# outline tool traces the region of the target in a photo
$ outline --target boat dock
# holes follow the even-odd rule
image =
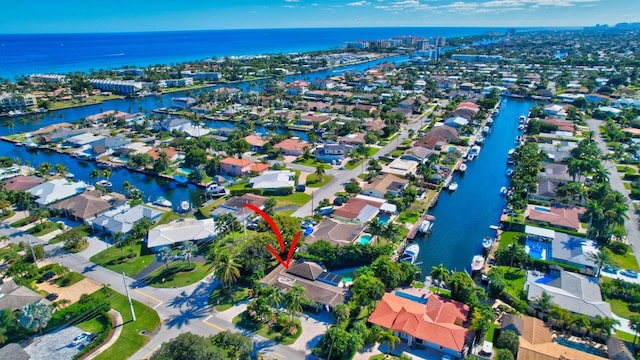
[[[425,212],[418,220],[413,226],[412,228],[407,235],[406,238],[410,240],[414,240],[418,232],[421,223],[425,220],[432,221],[432,223],[435,219],[436,218],[431,215],[429,215]]]

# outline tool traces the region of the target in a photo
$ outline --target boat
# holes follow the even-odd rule
[[[476,142],[478,144],[484,144],[485,138],[481,133],[476,139],[475,143]]]
[[[75,177],[76,176],[72,173],[65,173],[64,176],[65,178],[70,179],[74,179]]]
[[[473,258],[471,265],[471,270],[474,271],[479,271],[483,268],[485,260],[483,256],[481,255],[475,255]]]
[[[508,192],[508,188],[506,186],[502,186],[504,187],[501,187],[500,191],[500,195],[502,196],[506,196]]]
[[[494,118],[491,117],[487,118],[486,123],[489,126],[493,125],[494,120],[492,119]]]
[[[451,182],[448,187],[448,190],[452,192],[456,190],[457,190],[458,186],[458,183],[454,182]]]
[[[183,212],[188,212],[190,209],[190,205],[188,201],[182,201],[180,204],[180,210]]]
[[[36,150],[38,148],[38,144],[32,141],[33,140],[28,140],[30,141],[25,142],[24,145],[27,150]]]
[[[482,242],[482,245],[484,249],[488,249],[492,246],[494,242],[494,238],[493,238],[489,236],[485,236]]]
[[[522,123],[526,121],[527,117],[525,115],[522,115],[519,117],[519,121]]]
[[[484,126],[482,130],[483,134],[487,134],[491,131],[490,130],[489,126]]]
[[[524,131],[525,130],[525,126],[524,124],[520,124],[518,127],[519,132],[520,131]]]
[[[174,175],[174,180],[180,185],[187,185],[188,181],[187,177],[186,177],[182,175],[176,175],[175,177]]]
[[[215,184],[210,184],[206,186],[205,191],[208,195],[215,196],[222,196],[226,195],[226,189],[222,186]]]
[[[110,181],[106,180],[101,180],[95,183],[96,186],[100,186],[106,188],[110,188],[112,187],[112,183]]]
[[[403,253],[400,257],[399,260],[408,262],[412,264],[416,262],[419,252],[419,245],[415,243],[412,243],[406,247]]]
[[[168,200],[161,196],[157,198],[153,203],[155,205],[171,208],[172,207],[172,203]]]
[[[428,220],[423,220],[420,224],[418,228],[418,232],[421,233],[426,234],[430,232],[433,226],[433,222],[432,222]]]
[[[513,148],[508,151],[508,155],[509,157],[513,156],[514,152],[515,154],[516,149],[514,148]]]
[[[473,145],[469,153],[469,155],[473,155],[474,157],[474,158],[479,156],[479,155],[481,148],[479,145]]]
[[[505,175],[509,177],[511,177],[514,171],[514,170],[510,168],[509,167],[506,171]]]
[[[467,167],[468,166],[464,163],[462,163],[459,167],[459,169],[458,167],[459,172],[464,173],[466,171]]]
[[[466,161],[471,161],[475,159],[476,158],[476,154],[470,153],[469,153],[466,159],[468,160]]]

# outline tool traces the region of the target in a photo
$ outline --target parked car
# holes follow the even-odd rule
[[[628,269],[627,269],[620,271],[620,274],[624,276],[626,276],[632,278],[638,278],[638,274],[636,271]]]
[[[173,259],[176,260],[185,260],[187,256],[183,253],[178,253],[180,254],[176,254]]]
[[[51,293],[49,294],[45,297],[47,300],[52,301],[56,300],[59,296],[57,293]]]
[[[601,271],[607,273],[612,274],[616,274],[618,273],[619,269],[610,265],[604,265]]]
[[[82,333],[74,338],[71,343],[74,346],[78,345],[84,342],[91,334],[87,333]]]
[[[298,192],[304,192],[306,190],[306,186],[304,184],[300,184],[296,186],[295,190]]]
[[[41,277],[37,280],[37,283],[43,283],[43,282],[48,280],[52,278],[56,275],[56,273],[52,271],[48,271]]]

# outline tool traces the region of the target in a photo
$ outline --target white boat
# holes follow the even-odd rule
[[[481,147],[478,145],[473,145],[469,153],[470,155],[474,155],[474,157],[478,157],[481,150]]]
[[[505,175],[509,177],[511,177],[514,171],[514,170],[510,168],[509,167],[506,171]]]
[[[518,127],[519,132],[520,131],[524,131],[525,130],[525,126],[524,124],[520,124]]]
[[[76,178],[74,177],[76,176],[72,173],[65,173],[65,178],[72,179]]]
[[[475,255],[473,258],[471,265],[471,270],[474,271],[478,271],[482,269],[484,265],[485,260],[483,256],[481,255]]]
[[[96,186],[100,186],[106,188],[110,188],[112,187],[112,183],[110,181],[106,180],[101,180],[95,183]]]
[[[482,131],[484,134],[488,134],[490,131],[490,130],[489,126],[484,126],[482,130]]]
[[[516,149],[514,148],[510,149],[508,152],[508,156],[510,157],[515,153]]]
[[[30,150],[34,150],[38,148],[38,144],[34,142],[31,140],[30,140],[26,142],[25,141],[24,145],[26,149]]]
[[[490,126],[493,125],[494,120],[492,119],[494,118],[491,117],[487,118],[486,124]]]
[[[190,205],[188,201],[182,201],[180,204],[180,210],[184,212],[186,212],[190,210]]]
[[[519,118],[519,122],[522,123],[526,121],[527,117],[525,115],[521,115]]]
[[[501,187],[500,191],[500,195],[502,196],[506,196],[508,192],[508,188],[506,186],[502,186],[504,187]]]
[[[152,203],[155,205],[171,208],[172,207],[172,203],[168,200],[163,197],[159,197]]]
[[[457,190],[458,187],[458,183],[454,182],[453,182],[449,184],[448,189],[449,191],[453,191]]]
[[[433,226],[433,222],[432,222],[428,220],[423,220],[419,226],[418,228],[418,232],[425,234],[429,233],[431,230]]]
[[[419,245],[415,243],[412,243],[406,247],[403,253],[400,257],[399,260],[408,262],[412,264],[416,262],[419,252]]]
[[[467,165],[464,163],[462,163],[459,167],[459,169],[458,167],[459,172],[464,173],[467,169]]]
[[[222,186],[215,184],[210,184],[206,186],[205,192],[208,194],[212,196],[222,196],[226,195],[226,189]]]
[[[493,238],[489,236],[485,236],[482,242],[482,245],[484,249],[488,249],[492,246],[494,242],[494,238]]]
[[[480,135],[476,138],[476,143],[479,144],[483,144],[485,140],[485,138],[482,134]]]

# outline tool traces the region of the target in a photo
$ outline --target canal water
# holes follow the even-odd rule
[[[518,130],[519,115],[526,115],[534,103],[530,101],[504,97],[500,105],[499,114],[494,120],[491,132],[488,136],[478,158],[468,162],[466,173],[462,175],[454,174],[454,180],[460,185],[455,192],[443,191],[436,206],[429,213],[436,217],[431,235],[418,237],[416,241],[420,247],[418,262],[422,262],[421,266],[423,276],[429,275],[432,267],[441,263],[449,269],[458,271],[469,270],[473,256],[482,253],[482,241],[485,236],[495,236],[496,232],[490,229],[489,225],[498,225],[502,210],[505,206],[505,198],[499,195],[500,187],[508,185],[508,179],[506,175],[508,151],[516,146],[515,141],[517,135],[522,134]]]
[[[76,122],[83,118],[103,111],[112,110],[127,112],[144,112],[148,114],[154,109],[170,106],[172,98],[214,89],[224,86],[238,88],[244,91],[254,90],[259,91],[262,82],[256,82],[253,87],[250,82],[242,82],[225,85],[218,85],[188,92],[177,92],[159,96],[155,96],[107,101],[101,104],[80,107],[48,112],[43,118],[33,119],[27,116],[18,118],[9,118],[0,122],[0,136],[24,132],[33,131],[46,126],[62,122]],[[178,186],[173,181],[143,174],[125,169],[112,170],[111,180],[114,191],[122,192],[122,186],[125,180],[143,191],[145,201],[152,201],[161,196],[172,202],[175,209],[183,201],[188,201],[194,206],[200,206],[205,200],[204,191],[194,185]],[[70,156],[49,151],[28,151],[23,147],[19,147],[4,141],[0,141],[0,155],[19,158],[33,166],[37,166],[45,161],[54,165],[60,163],[64,164],[69,168],[69,172],[75,175],[75,179],[93,183],[99,179],[91,179],[89,175],[97,166],[92,162],[80,162]],[[408,60],[409,56],[396,56],[356,65],[352,65],[328,70],[304,74],[287,76],[285,81],[304,80],[312,81],[317,78],[323,78],[340,75],[345,72],[363,71],[386,61],[400,63]],[[235,123],[226,121],[208,121],[206,125],[213,128],[233,128]],[[301,131],[295,131],[296,135],[306,140],[306,133]],[[257,132],[266,133],[267,129],[263,127],[255,127]],[[287,131],[281,129],[277,131]]]

